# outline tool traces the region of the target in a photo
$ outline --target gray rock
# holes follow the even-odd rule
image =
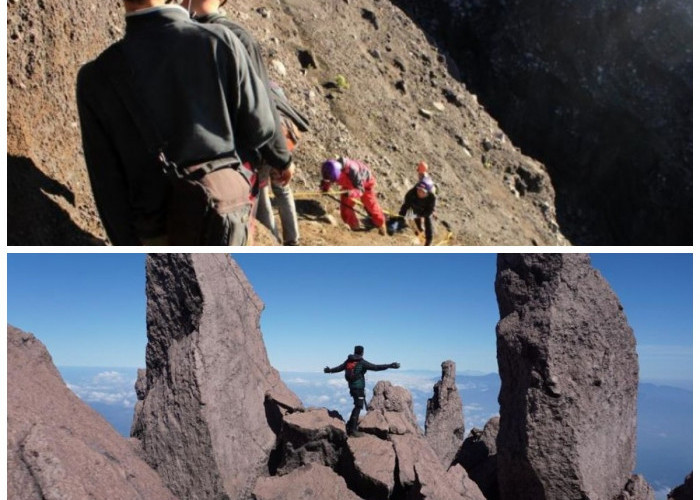
[[[155,471],[139,457],[128,440],[119,435],[106,421],[80,399],[68,388],[55,367],[44,345],[33,336],[8,325],[7,346],[7,498],[30,500],[106,498],[138,500],[175,499]]]
[[[618,299],[602,276],[591,267],[589,257],[581,254],[501,254],[497,260],[496,290],[501,318],[497,326],[497,356],[502,384],[500,394],[500,428],[497,439],[499,488],[502,497],[510,499],[614,498],[622,492],[635,467],[638,364],[634,337]]]
[[[228,497],[232,499],[248,497],[257,477],[266,474],[269,456],[276,444],[275,430],[290,407],[301,407],[301,402],[282,382],[277,371],[270,366],[259,328],[259,320],[263,305],[240,269],[228,255],[200,254],[150,254],[147,259],[147,314],[148,342],[146,350],[146,397],[136,409],[133,436],[141,441],[146,459],[158,472],[173,492],[181,498],[196,499]]]
[[[456,462],[462,466],[468,473],[470,478],[476,483],[487,499],[496,500],[500,498],[498,491],[497,462],[497,437],[499,428],[500,416],[494,416],[487,422],[482,430],[476,428],[472,429],[462,445],[457,455]]]
[[[311,464],[302,467],[284,476],[260,478],[257,482],[252,494],[253,500],[359,500],[360,498],[348,489],[343,479],[330,468],[317,464]]]
[[[390,434],[412,434],[421,435],[413,409],[412,397],[409,391],[402,387],[394,386],[389,381],[380,381],[374,386],[373,397],[369,405],[369,410],[364,418],[360,421],[359,429],[385,438]]]
[[[333,468],[338,464],[344,448],[347,437],[344,422],[338,414],[322,408],[315,408],[302,412],[294,412],[284,416],[278,440],[279,444],[270,464],[272,472],[279,475],[285,474],[299,467],[313,463],[317,463]]]
[[[673,489],[668,495],[668,500],[692,500],[693,496],[693,484],[692,471],[685,479],[683,484]]]
[[[416,435],[407,434],[390,436],[391,441],[394,445],[398,472],[398,485],[404,493],[403,498],[418,498],[438,500],[447,499],[484,500],[483,496],[477,485],[469,477],[463,468],[459,465],[446,469],[442,464],[432,448],[424,438]]]
[[[381,498],[388,499],[394,488],[394,473],[396,457],[392,443],[388,441],[366,433],[360,437],[349,439],[347,443],[351,461],[355,472],[352,483],[355,488],[363,493],[362,497]]]
[[[654,490],[641,475],[635,475],[630,478],[621,494],[616,497],[616,500],[655,500]]]
[[[463,405],[455,382],[456,364],[449,360],[442,363],[442,379],[434,385],[434,396],[428,400],[427,405],[425,425],[425,435],[427,440],[440,459],[446,470],[452,464],[459,449],[464,439],[464,426]]]

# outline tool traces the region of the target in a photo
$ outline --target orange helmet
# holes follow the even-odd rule
[[[428,168],[428,166],[426,162],[422,161],[418,164],[417,168],[417,172],[420,174],[423,174],[427,172]]]

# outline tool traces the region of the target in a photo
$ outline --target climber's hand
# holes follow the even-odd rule
[[[327,366],[326,366],[323,371],[325,372],[323,373],[330,373],[330,368]]]
[[[400,368],[400,363],[396,362],[392,362],[390,366],[391,368],[396,369]]]

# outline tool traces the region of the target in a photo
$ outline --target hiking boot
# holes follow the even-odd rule
[[[386,225],[385,223],[378,227],[378,230],[379,234],[383,236],[387,234],[387,230]]]
[[[356,430],[348,433],[348,436],[351,437],[358,438],[364,436],[365,434]]]

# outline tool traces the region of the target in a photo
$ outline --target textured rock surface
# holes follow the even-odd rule
[[[394,472],[396,456],[391,442],[369,434],[356,438],[348,439],[348,447],[355,474],[354,486],[360,491],[364,492],[367,496],[379,498],[389,498],[394,489]]]
[[[440,0],[434,3],[417,0],[394,0],[444,46],[459,67],[465,80],[517,145],[546,164],[557,189],[557,207],[562,228],[577,244],[687,244],[692,241],[692,38],[692,0],[634,0],[573,2],[568,0],[504,0],[498,3],[480,0]]]
[[[422,434],[418,426],[413,409],[413,402],[410,392],[401,386],[393,386],[389,381],[380,381],[374,386],[372,399],[369,404],[369,410],[365,416],[360,422],[359,429],[385,438],[390,434]]]
[[[693,496],[693,476],[691,472],[685,479],[683,484],[673,489],[668,495],[668,500],[692,500]]]
[[[615,500],[655,500],[655,496],[653,488],[649,485],[643,477],[635,474],[630,478],[621,494]]]
[[[147,312],[148,342],[146,350],[146,394],[135,416],[133,436],[140,439],[148,462],[156,469],[173,492],[182,498],[195,499],[229,497],[233,499],[248,497],[258,475],[266,474],[269,455],[277,442],[274,429],[288,408],[281,408],[274,401],[287,401],[286,407],[301,406],[301,402],[282,382],[277,371],[270,366],[259,328],[259,318],[263,305],[238,266],[226,255],[200,254],[154,254],[147,257]]]
[[[175,499],[155,472],[137,455],[129,441],[121,436],[100,416],[70,391],[56,369],[46,348],[32,335],[8,325],[7,340],[7,498],[30,500],[105,498],[142,500],[161,499]]]
[[[486,423],[483,430],[473,428],[458,452],[456,460],[468,473],[470,478],[477,484],[488,500],[499,500],[497,469],[497,438],[499,427],[500,417],[494,416]]]
[[[421,498],[437,500],[448,499],[482,500],[484,497],[476,484],[469,477],[463,468],[458,465],[446,469],[430,445],[423,437],[411,434],[390,436],[396,454],[397,482],[397,488],[401,488],[405,498]]]
[[[317,464],[310,464],[297,469],[285,476],[269,477],[259,479],[252,494],[253,500],[359,500],[360,498],[348,489],[343,479],[330,468]]]
[[[425,434],[426,438],[446,468],[451,465],[464,439],[464,421],[462,401],[455,382],[456,366],[454,362],[449,360],[442,363],[442,379],[434,385],[434,396],[428,400],[427,405],[425,425]]]
[[[344,422],[340,416],[321,408],[315,408],[302,412],[295,412],[284,416],[278,438],[279,444],[270,462],[272,471],[280,476],[294,469],[312,463],[317,463],[330,467],[335,467],[339,461],[347,438]]]
[[[500,394],[500,429],[497,437],[499,486],[502,497],[511,499],[614,498],[622,492],[634,469],[636,448],[636,404],[638,380],[638,365],[634,337],[618,299],[600,273],[591,268],[589,256],[578,254],[501,254],[497,260],[496,290],[501,318],[497,326],[497,356],[502,384]]]

